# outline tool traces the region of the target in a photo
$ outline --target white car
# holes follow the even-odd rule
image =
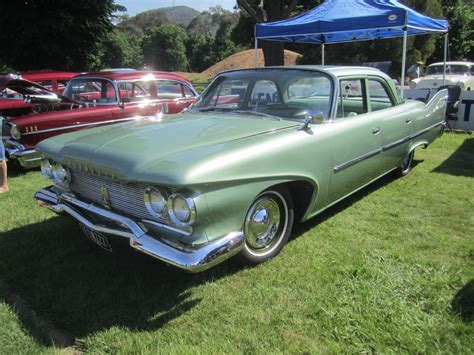
[[[458,85],[464,90],[474,90],[474,63],[470,62],[446,62],[446,72],[445,85]],[[438,63],[434,63],[428,66],[426,71],[425,76],[415,79],[410,82],[410,88],[415,89],[437,89],[443,85],[443,69],[444,65],[443,61]]]

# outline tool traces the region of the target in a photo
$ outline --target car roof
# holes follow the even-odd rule
[[[21,76],[26,79],[31,81],[40,80],[56,79],[61,80],[67,80],[77,75],[79,73],[74,72],[62,71],[27,71],[29,72],[25,72],[21,73]]]
[[[183,77],[179,75],[167,72],[155,71],[127,71],[119,70],[113,71],[106,71],[94,72],[82,73],[77,76],[77,78],[84,77],[101,77],[106,78],[112,80],[134,80],[146,78],[167,79],[171,79],[183,81],[188,83],[189,81]]]
[[[226,72],[231,72],[243,70],[259,70],[263,69],[267,70],[276,69],[297,69],[317,71],[321,72],[325,72],[331,75],[338,77],[353,75],[374,75],[383,76],[389,78],[387,75],[378,69],[372,67],[360,66],[338,66],[330,65],[332,66],[309,65],[295,65],[291,66],[277,66],[271,67],[242,69],[230,70]]]
[[[446,62],[447,65],[463,65],[467,66],[474,65],[474,63],[472,62],[454,61],[450,61],[452,62]],[[430,66],[435,66],[444,65],[444,62],[437,62],[429,65]]]

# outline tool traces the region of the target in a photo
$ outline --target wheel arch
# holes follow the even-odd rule
[[[414,151],[416,149],[422,147],[420,148],[425,149],[428,147],[429,143],[427,140],[421,140],[419,141],[418,141],[411,143],[408,150],[407,155]]]
[[[271,189],[277,187],[282,187],[288,189],[288,191],[293,200],[293,205],[295,217],[295,221],[302,221],[305,216],[307,215],[309,210],[317,196],[317,192],[319,191],[317,183],[302,179],[298,180],[290,181],[274,185],[268,188]]]

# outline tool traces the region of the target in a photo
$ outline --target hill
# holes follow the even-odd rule
[[[181,24],[187,26],[195,16],[199,14],[200,12],[194,9],[187,6],[174,6],[176,7],[171,7],[159,8],[158,10],[164,13],[170,21],[177,24]]]
[[[207,69],[200,74],[202,76],[208,78],[212,78],[218,73],[222,71],[236,69],[246,68],[250,68],[254,67],[254,50],[252,49],[236,53],[226,58]],[[285,50],[284,53],[285,61],[285,65],[296,65],[297,58],[301,56],[300,54],[289,50]],[[262,51],[260,48],[259,53],[259,61],[258,66],[264,66],[264,60]]]
[[[135,35],[141,35],[151,28],[167,23],[172,22],[170,23],[180,24],[187,26],[196,15],[201,14],[197,11],[187,6],[176,6],[174,7],[169,7],[149,10],[139,13],[134,16],[121,16],[119,20],[118,27],[128,33]]]

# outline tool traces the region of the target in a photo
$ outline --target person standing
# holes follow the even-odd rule
[[[4,117],[0,116],[0,193],[5,193],[9,191],[9,189],[7,179],[7,168],[5,152],[3,141],[3,135],[2,131],[3,125],[3,118]]]
[[[409,75],[411,80],[421,77],[422,68],[424,64],[422,61],[417,61],[419,62],[416,62],[409,67],[408,72]]]

